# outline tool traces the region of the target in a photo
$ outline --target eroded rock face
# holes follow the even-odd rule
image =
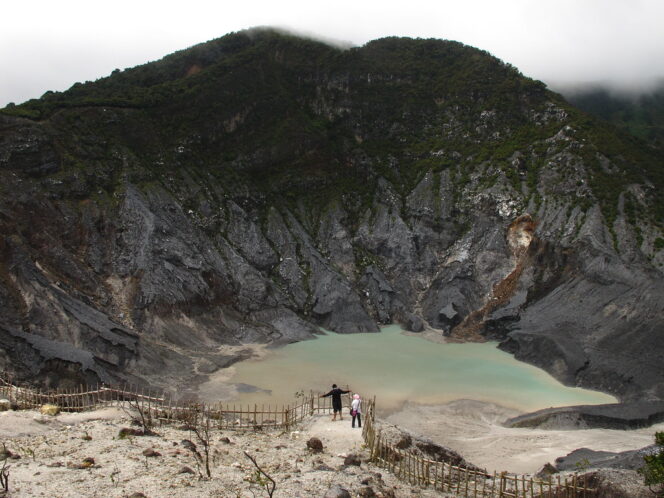
[[[566,383],[604,390],[626,399],[664,397],[661,371],[664,283],[661,270],[664,254],[657,249],[662,230],[645,214],[635,222],[634,213],[646,213],[654,193],[647,179],[624,186],[618,205],[609,209],[590,180],[601,174],[615,174],[625,165],[605,156],[576,129],[572,110],[536,85],[524,82],[510,111],[491,108],[492,89],[475,90],[463,106],[452,93],[434,96],[435,85],[417,89],[424,103],[397,109],[366,98],[416,88],[398,65],[382,72],[353,71],[288,66],[288,58],[277,63],[290,82],[298,81],[297,96],[280,115],[314,116],[313,130],[327,130],[325,136],[300,134],[298,126],[261,119],[276,103],[260,100],[269,92],[247,93],[246,102],[216,92],[221,85],[199,88],[196,99],[178,97],[147,108],[70,105],[37,121],[0,115],[0,366],[45,385],[125,381],[184,389],[247,354],[239,347],[246,342],[280,344],[312,338],[321,327],[344,333],[377,331],[380,324],[398,322],[415,332],[430,326],[457,340],[499,340],[503,349],[547,370]],[[533,138],[500,157],[489,154],[517,129],[529,129]],[[217,105],[203,120],[189,114],[209,109],[200,102]],[[379,44],[368,46],[367,60],[383,53]],[[174,115],[187,120],[181,131],[173,130]]]
[[[213,351],[215,345],[254,342],[286,343],[313,337],[317,325],[340,332],[378,331],[378,324],[397,321],[418,332],[425,324],[463,339],[498,338],[506,351],[546,369],[565,382],[602,389],[627,398],[630,394],[662,396],[661,378],[658,373],[662,317],[660,298],[664,295],[661,274],[643,257],[627,262],[615,251],[601,216],[588,213],[575,236],[566,235],[570,220],[552,215],[544,204],[537,214],[503,218],[495,205],[465,207],[462,215],[469,228],[463,235],[444,225],[434,193],[444,190],[444,177],[437,186],[428,174],[406,197],[406,214],[377,201],[374,213],[365,215],[356,228],[343,206],[337,205],[319,222],[320,230],[313,234],[293,211],[272,206],[263,223],[231,201],[221,203],[213,210],[223,212],[225,231],[211,233],[201,224],[200,213],[190,215],[177,197],[158,186],[146,192],[129,183],[115,194],[115,204],[108,206],[92,198],[74,207],[69,202],[55,201],[24,187],[33,180],[12,181],[21,195],[3,204],[6,215],[3,238],[2,325],[4,364],[46,379],[48,362],[63,361],[77,366],[86,380],[150,382],[187,378],[188,383],[228,363]],[[208,365],[199,375],[193,366],[198,363]],[[458,334],[464,327],[472,333]]]

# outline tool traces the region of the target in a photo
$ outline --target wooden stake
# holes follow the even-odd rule
[[[468,469],[464,469],[465,477],[465,487],[464,492],[466,496],[468,495],[469,477],[469,471]]]

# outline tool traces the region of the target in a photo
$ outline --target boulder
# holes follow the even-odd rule
[[[401,449],[405,449],[409,448],[412,444],[412,438],[410,435],[404,434],[401,438],[396,444],[396,448]]]
[[[139,429],[127,428],[121,428],[118,434],[118,438],[120,439],[124,439],[128,437],[129,436],[143,436],[144,432],[143,431]]]
[[[372,488],[368,486],[363,486],[358,492],[358,496],[364,498],[371,498],[376,497],[376,494]]]
[[[311,437],[307,442],[306,445],[309,450],[314,453],[321,453],[323,450],[323,445],[320,439],[315,437]]]
[[[549,477],[554,474],[558,473],[558,469],[550,463],[547,463],[537,472],[536,477],[542,479],[540,478],[545,478]]]
[[[423,331],[425,327],[424,326],[424,322],[420,316],[410,313],[406,316],[406,320],[404,325],[407,331],[418,333]]]
[[[461,317],[458,312],[455,303],[449,302],[438,310],[437,321],[437,326],[449,332],[451,329],[462,321]]]
[[[11,402],[7,399],[0,399],[0,411],[6,411],[11,410]]]
[[[351,498],[351,495],[348,490],[338,485],[333,485],[335,486],[330,487],[326,493],[323,498]]]

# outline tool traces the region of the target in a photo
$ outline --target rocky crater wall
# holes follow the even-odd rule
[[[638,160],[603,153],[598,133],[555,95],[487,55],[453,43],[388,39],[345,53],[316,45],[321,60],[297,56],[300,42],[277,41],[288,46],[276,60],[270,42],[263,46],[260,35],[233,46],[185,80],[163,83],[143,102],[150,65],[67,92],[59,106],[43,101],[42,119],[0,115],[0,367],[46,385],[98,380],[146,383],[183,390],[246,355],[243,343],[281,344],[313,338],[322,327],[342,333],[379,331],[379,325],[397,322],[416,332],[430,326],[453,340],[494,340],[518,358],[544,368],[565,383],[608,391],[624,400],[664,397],[664,327],[661,228],[650,213],[655,185],[646,177],[617,186],[610,179]],[[394,54],[417,49],[426,44],[431,84],[423,84]],[[486,71],[464,85],[450,86],[465,73],[453,73],[446,61],[463,61],[467,51],[476,55],[468,71]],[[177,66],[188,51],[160,62],[164,74]],[[114,84],[135,96],[133,102],[111,97]],[[254,43],[253,52],[236,62],[233,51]],[[494,75],[496,84],[476,86],[488,73]]]

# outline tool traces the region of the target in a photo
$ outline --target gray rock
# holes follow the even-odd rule
[[[395,446],[399,449],[405,449],[409,448],[412,444],[413,441],[411,436],[407,434],[403,434],[402,436],[396,444]]]
[[[620,452],[597,451],[586,448],[577,449],[565,456],[557,458],[555,461],[556,468],[560,471],[581,471],[591,468],[605,468],[638,470],[644,466],[644,456],[654,454],[662,449],[654,444],[640,449]]]
[[[536,473],[536,477],[541,479],[545,479],[549,477],[554,474],[559,472],[559,470],[550,463],[547,463]]]
[[[325,492],[324,498],[351,498],[351,495],[348,490],[338,485],[334,485],[327,490],[326,494]]]
[[[627,403],[598,405],[583,405],[555,408],[550,408],[528,413],[504,421],[505,427],[525,427],[568,430],[573,429],[602,428],[623,430],[647,427],[664,421],[664,401],[639,401]]]
[[[307,449],[313,453],[321,453],[323,450],[323,445],[320,439],[315,437],[311,437],[306,443]]]
[[[364,486],[359,489],[358,494],[359,497],[370,498],[377,496],[373,489],[369,486]]]
[[[418,333],[423,331],[425,327],[424,326],[424,322],[421,317],[410,313],[406,317],[406,321],[404,325],[405,329],[409,331]]]

